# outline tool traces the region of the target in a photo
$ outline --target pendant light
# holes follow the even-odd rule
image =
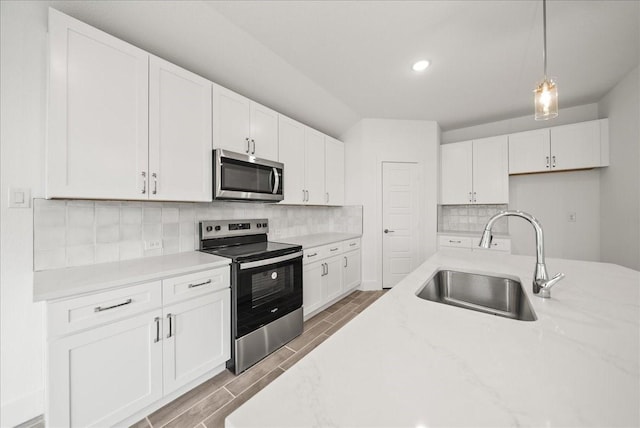
[[[544,73],[544,80],[538,84],[534,92],[535,114],[535,120],[545,120],[552,119],[558,116],[558,95],[556,83],[551,79],[547,77],[547,63],[546,40],[546,0],[543,0],[543,51]]]

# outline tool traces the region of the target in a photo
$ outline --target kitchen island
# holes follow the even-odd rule
[[[415,427],[448,426],[638,426],[640,422],[640,272],[609,264],[553,259],[546,260],[550,275],[563,271],[567,275],[551,292],[551,300],[533,296],[531,284],[535,258],[486,252],[443,251],[433,256],[362,313],[227,418],[226,427]],[[516,276],[520,278],[538,319],[531,322],[513,320],[419,299],[416,294],[438,268]]]

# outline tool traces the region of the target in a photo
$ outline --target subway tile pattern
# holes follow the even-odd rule
[[[327,232],[362,233],[362,206],[325,207],[225,202],[203,203],[177,203],[56,200],[34,199],[34,271],[109,262],[191,251],[199,246],[198,222],[203,220],[269,218],[270,224],[269,240],[277,241],[288,237]],[[162,240],[162,249],[145,250],[145,241]]]
[[[504,204],[497,205],[438,205],[438,231],[455,232],[481,232],[486,224],[490,217],[502,210],[506,210],[508,206]],[[505,221],[496,223],[493,229],[494,233],[508,233],[508,222]]]

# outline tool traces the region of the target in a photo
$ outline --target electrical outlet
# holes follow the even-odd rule
[[[145,241],[145,250],[150,250],[161,249],[162,247],[162,240],[151,240],[149,241]]]
[[[571,222],[576,222],[576,213],[574,212],[569,212],[568,217],[568,221]]]

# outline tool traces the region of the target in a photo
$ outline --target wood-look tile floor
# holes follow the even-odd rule
[[[384,294],[386,290],[365,292],[357,290],[351,294],[318,314],[304,323],[304,333],[244,372],[237,376],[226,370],[169,403],[132,426],[138,428],[178,427],[183,428],[216,428],[224,426],[224,419],[232,412],[338,330]]]

